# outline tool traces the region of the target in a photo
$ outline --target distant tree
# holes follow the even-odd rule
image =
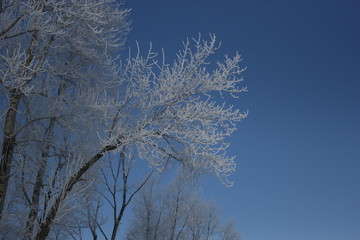
[[[173,62],[169,64],[157,58],[157,54],[150,49],[143,57],[139,49],[135,55],[129,54],[127,58],[117,56],[124,45],[129,28],[129,10],[121,8],[121,2],[114,0],[1,0],[0,5],[0,94],[2,149],[0,167],[0,232],[4,239],[44,239],[64,229],[68,223],[77,219],[74,203],[88,195],[88,190],[101,173],[101,159],[108,154],[119,155],[125,147],[134,151],[155,168],[162,169],[170,160],[175,160],[192,171],[194,175],[205,173],[214,174],[227,185],[227,176],[235,170],[234,157],[227,157],[225,138],[231,135],[236,128],[236,123],[247,115],[227,106],[215,93],[235,95],[247,89],[238,87],[243,69],[239,67],[240,56],[228,57],[211,67],[208,59],[217,49],[215,36],[210,36],[210,40],[204,41],[199,38],[193,40],[194,48],[188,39]]]
[[[235,222],[232,220],[233,221],[229,221],[222,227],[221,234],[221,240],[236,240],[240,239],[240,233],[236,230],[235,226]]]
[[[131,222],[125,239],[128,240],[142,239],[147,240],[239,240],[240,236],[233,222],[222,225],[220,219],[220,210],[214,202],[205,200],[182,180],[177,179],[176,181],[170,184],[163,190],[154,184],[146,185],[141,194],[135,201],[133,207],[134,216]]]

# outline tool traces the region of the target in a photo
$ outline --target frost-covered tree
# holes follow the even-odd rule
[[[1,0],[0,5],[0,99],[1,145],[2,149],[0,168],[0,231],[5,239],[45,239],[67,223],[77,219],[74,203],[89,194],[87,190],[98,177],[105,154],[120,154],[126,148],[133,151],[155,168],[162,169],[174,159],[196,175],[206,173],[215,175],[227,185],[227,176],[235,170],[234,158],[227,155],[226,150],[229,145],[225,140],[236,128],[236,123],[247,115],[224,103],[223,93],[235,96],[246,89],[239,86],[243,69],[239,65],[241,56],[227,57],[211,65],[208,59],[217,49],[215,36],[211,35],[209,40],[196,39],[185,41],[182,49],[169,64],[150,49],[143,57],[139,50],[134,54],[130,53],[126,56],[119,56],[129,29],[128,10],[122,8],[118,0]]]
[[[123,45],[130,25],[126,18],[130,11],[120,8],[119,4],[111,0],[90,1],[78,0],[71,1],[45,0],[5,0],[0,2],[0,39],[1,125],[2,149],[0,171],[0,207],[1,227],[8,228],[21,209],[23,218],[18,221],[20,226],[27,226],[18,229],[24,229],[26,239],[31,238],[36,232],[35,228],[46,218],[54,196],[63,196],[64,192],[58,191],[73,173],[69,170],[81,166],[83,158],[91,156],[93,144],[84,145],[84,140],[91,142],[95,132],[102,128],[99,116],[102,111],[95,108],[106,88],[111,87],[118,77],[113,63],[114,55]],[[8,188],[22,189],[22,194],[11,194]],[[50,213],[51,223],[55,219]],[[9,230],[0,232],[10,234]],[[99,121],[97,125],[92,121]],[[22,231],[16,230],[16,234]]]
[[[181,178],[177,178],[176,180],[165,187],[160,187],[153,183],[145,186],[141,193],[135,201],[133,207],[134,216],[131,222],[125,240],[135,240],[139,239],[150,240],[239,240],[240,236],[233,222],[230,222],[223,225],[220,220],[220,210],[214,202],[204,200],[199,193],[196,192],[194,188]]]

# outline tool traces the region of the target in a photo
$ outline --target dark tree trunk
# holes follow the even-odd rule
[[[39,167],[37,174],[33,191],[30,209],[26,226],[25,240],[30,239],[32,235],[35,222],[39,209],[39,205],[40,199],[41,189],[43,186],[43,180],[46,167],[49,155],[50,146],[50,142],[52,138],[55,121],[55,118],[51,118],[49,125],[49,126],[46,131],[43,146],[44,144],[44,149],[42,150],[40,166]]]
[[[57,213],[62,203],[66,197],[70,192],[76,183],[80,181],[81,177],[103,156],[108,152],[117,148],[119,146],[106,146],[103,150],[98,153],[93,157],[82,167],[71,177],[59,195],[56,199],[49,212],[45,220],[40,226],[39,232],[38,232],[36,236],[36,240],[45,240],[47,237],[50,231],[50,229],[52,225]]]
[[[8,110],[6,114],[6,118],[4,128],[4,136],[2,150],[0,168],[0,219],[1,219],[4,207],[5,199],[10,176],[14,149],[15,145],[15,138],[14,134],[16,115],[19,104],[21,98],[20,94],[13,93],[10,98],[10,102]]]

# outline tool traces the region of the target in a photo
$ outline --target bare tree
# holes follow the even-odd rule
[[[124,9],[114,0],[46,0],[32,1],[2,0],[0,4],[0,85],[2,150],[0,168],[0,229],[7,229],[11,226],[18,226],[13,238],[46,239],[54,226],[66,226],[63,221],[73,214],[75,207],[71,204],[88,195],[87,190],[100,172],[100,160],[112,152],[119,154],[125,147],[131,149],[157,169],[162,169],[171,159],[179,162],[195,175],[206,173],[214,174],[226,184],[231,184],[226,177],[235,170],[234,157],[227,157],[226,150],[229,144],[224,141],[236,128],[236,123],[247,115],[226,105],[221,95],[227,93],[233,96],[247,89],[238,86],[241,81],[240,55],[236,54],[233,58],[228,57],[211,67],[208,59],[217,49],[215,36],[211,35],[208,42],[200,38],[185,41],[182,49],[171,64],[167,63],[150,49],[143,57],[138,49],[137,54],[126,57],[118,57],[129,29],[127,18],[130,10]],[[8,191],[9,188],[22,190],[20,192]],[[20,214],[26,218],[15,218]]]
[[[104,239],[108,239],[115,240],[118,233],[119,227],[124,216],[125,211],[135,196],[145,185],[153,174],[155,170],[151,170],[147,173],[143,174],[140,181],[138,179],[130,181],[130,174],[133,168],[134,162],[134,154],[130,154],[125,150],[118,155],[119,161],[116,157],[112,157],[113,160],[109,160],[109,166],[101,169],[103,183],[99,186],[104,189],[98,189],[99,195],[101,195],[104,200],[106,206],[110,208],[112,212],[110,217],[112,226],[111,232],[107,232],[110,230],[105,230],[101,227],[105,222],[101,220],[98,212],[103,209],[98,200],[91,211],[92,213],[88,215],[89,227],[94,239],[97,239],[97,232],[100,232]],[[107,212],[111,212],[108,209]]]

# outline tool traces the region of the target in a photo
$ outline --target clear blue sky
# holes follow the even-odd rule
[[[360,240],[360,47],[360,1],[356,0],[216,0],[128,0],[126,6],[133,9],[131,17],[133,29],[129,36],[129,45],[137,39],[143,47],[151,41],[156,51],[165,48],[168,61],[181,46],[181,41],[188,37],[196,37],[200,31],[204,35],[214,32],[222,42],[222,47],[217,56],[221,57],[226,53],[240,52],[248,69],[244,75],[249,91],[238,99],[232,100],[232,104],[251,113],[249,117],[239,125],[239,129],[232,139],[231,154],[237,155],[238,171],[231,178],[236,181],[235,186],[228,189],[212,178],[206,178],[205,192],[207,196],[212,196],[223,208],[224,217],[234,217],[244,240]]]

